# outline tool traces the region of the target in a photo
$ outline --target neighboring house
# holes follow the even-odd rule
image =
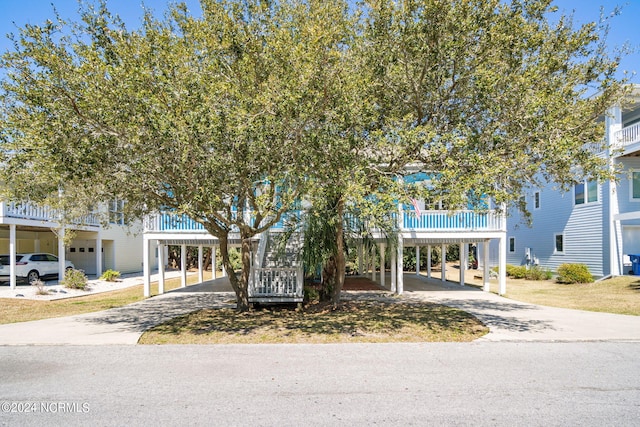
[[[105,209],[109,209],[110,227],[103,227],[97,217],[91,215],[82,219],[82,225],[78,224],[68,226],[76,235],[68,247],[64,246],[62,239],[58,239],[57,230],[59,226],[55,212],[32,203],[14,203],[0,202],[0,254],[9,254],[39,252],[51,253],[59,257],[59,272],[64,272],[65,260],[71,261],[76,268],[84,270],[88,276],[100,276],[106,269],[113,269],[124,273],[142,271],[143,261],[141,250],[142,234],[134,235],[135,227],[126,226],[121,210],[121,203],[111,202]],[[16,284],[15,276],[9,280],[12,287]]]
[[[490,242],[498,249],[492,258],[495,264],[506,266],[506,219],[501,210],[491,209],[483,212],[471,210],[448,211],[430,206],[426,208],[423,201],[415,201],[415,204],[399,205],[397,214],[399,230],[397,249],[391,250],[387,245],[387,239],[379,232],[371,231],[380,255],[389,252],[390,266],[374,266],[371,273],[373,278],[397,293],[403,293],[403,274],[402,255],[403,247],[415,246],[418,258],[421,246],[430,253],[432,247],[442,247],[443,253],[447,244],[457,244],[461,245],[462,266],[466,266],[469,258],[468,244],[476,244],[479,263],[484,270],[485,283],[484,289],[489,291]],[[253,265],[249,288],[250,300],[265,301],[302,300],[302,268],[299,257],[300,237],[294,240],[286,251],[287,257],[278,259],[271,249],[271,235],[282,230],[276,225],[271,230],[255,237],[253,248]],[[185,254],[187,246],[197,246],[199,250],[199,270],[202,270],[202,255],[204,246],[211,246],[215,254],[219,242],[199,224],[185,216],[177,216],[166,212],[148,218],[145,222],[144,241],[144,259],[149,261],[144,268],[145,286],[145,296],[150,294],[150,273],[153,262],[157,259],[159,267],[159,292],[163,293],[164,285],[165,245],[182,245],[182,258],[183,286],[186,286]],[[500,268],[500,293],[506,293],[505,268]],[[359,272],[370,271],[361,262],[367,256],[360,247]],[[381,272],[390,267],[391,275],[389,284],[385,283],[386,276],[375,271],[379,267]],[[231,234],[230,244],[240,244],[238,236]],[[460,283],[464,285],[464,268],[461,268]],[[444,261],[440,267],[444,273],[446,266]],[[427,275],[432,275],[429,261]]]
[[[555,271],[561,263],[585,263],[595,276],[619,275],[628,273],[630,269],[629,254],[640,254],[640,85],[634,85],[631,103],[624,108],[612,107],[605,118],[605,140],[608,148],[600,154],[607,158],[611,165],[622,168],[616,182],[598,183],[594,181],[586,181],[575,184],[570,192],[562,192],[556,189],[552,183],[543,188],[533,189],[525,195],[528,209],[532,215],[532,227],[525,225],[517,214],[508,217],[507,238],[508,243],[507,260],[509,264],[536,264]]]

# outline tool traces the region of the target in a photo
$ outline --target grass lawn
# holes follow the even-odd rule
[[[620,276],[610,279],[588,284],[558,284],[552,281],[531,281],[520,279],[507,279],[507,292],[505,296],[515,300],[548,306],[631,315],[640,315],[640,276]],[[491,291],[497,293],[498,285],[492,280]]]
[[[72,298],[47,301],[30,300],[15,298],[8,298],[0,299],[0,324],[20,322],[73,315],[99,311],[122,306],[143,300],[143,284],[132,287],[113,291]],[[181,278],[165,279],[165,291],[178,288],[181,284]],[[158,295],[158,285],[155,281],[151,286],[151,295]],[[198,276],[190,275],[187,280],[188,284],[195,283]]]
[[[487,333],[488,329],[474,317],[464,311],[431,303],[398,301],[388,302],[368,300],[364,301],[343,301],[335,311],[319,305],[307,307],[304,311],[276,308],[257,310],[246,313],[239,313],[232,309],[220,309],[204,310],[173,319],[146,332],[139,340],[139,344],[193,344],[246,343],[341,343],[364,342],[457,342],[474,340]]]

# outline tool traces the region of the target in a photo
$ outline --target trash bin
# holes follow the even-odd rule
[[[639,275],[640,277],[640,254],[629,254],[629,257],[631,261],[632,265],[632,271],[634,275]]]

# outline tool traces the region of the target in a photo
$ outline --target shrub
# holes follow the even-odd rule
[[[558,268],[558,276],[556,280],[559,283],[569,284],[578,283],[589,283],[593,282],[593,277],[585,264],[561,264]]]
[[[506,265],[506,272],[507,276],[517,279],[524,279],[537,281],[540,280],[548,280],[552,278],[553,273],[549,270],[543,269],[537,266],[532,266],[528,270],[526,266],[522,266]]]
[[[88,280],[83,270],[71,269],[66,269],[64,278],[60,283],[67,288],[73,289],[88,290]]]
[[[524,266],[519,266],[509,265],[509,263],[506,267],[506,275],[513,278],[518,279],[520,279],[525,278],[526,274],[526,267]]]
[[[110,269],[108,270],[107,270],[100,276],[100,280],[104,280],[109,282],[113,282],[120,277],[120,272]]]
[[[553,276],[552,271],[538,267],[539,266],[532,266],[527,272],[525,278],[529,280],[539,281],[544,280],[550,280]]]
[[[36,287],[37,288],[36,293],[38,295],[48,295],[50,291],[45,288],[45,283],[41,280],[39,279],[32,282],[31,285]]]

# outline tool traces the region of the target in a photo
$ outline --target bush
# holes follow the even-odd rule
[[[508,264],[506,267],[506,275],[509,277],[519,279],[525,278],[526,272],[526,267],[524,266],[516,266]]]
[[[109,282],[113,282],[120,277],[120,272],[110,269],[108,270],[107,270],[100,276],[100,280],[104,280]]]
[[[553,276],[552,271],[538,267],[539,266],[534,266],[527,271],[526,279],[531,280],[539,281],[544,280],[550,280]]]
[[[73,289],[88,290],[88,280],[83,270],[71,269],[66,269],[64,278],[60,283],[67,288]]]
[[[507,276],[517,279],[524,279],[537,281],[540,280],[548,280],[552,278],[552,272],[548,270],[541,268],[537,266],[532,266],[528,270],[526,266],[522,266],[506,265],[506,272]]]
[[[45,283],[41,280],[39,279],[32,282],[31,285],[37,288],[36,293],[38,295],[48,295],[50,291],[45,288]]]
[[[557,272],[558,276],[556,280],[559,283],[569,284],[580,283],[590,283],[594,281],[593,277],[585,264],[561,264],[558,268]]]

